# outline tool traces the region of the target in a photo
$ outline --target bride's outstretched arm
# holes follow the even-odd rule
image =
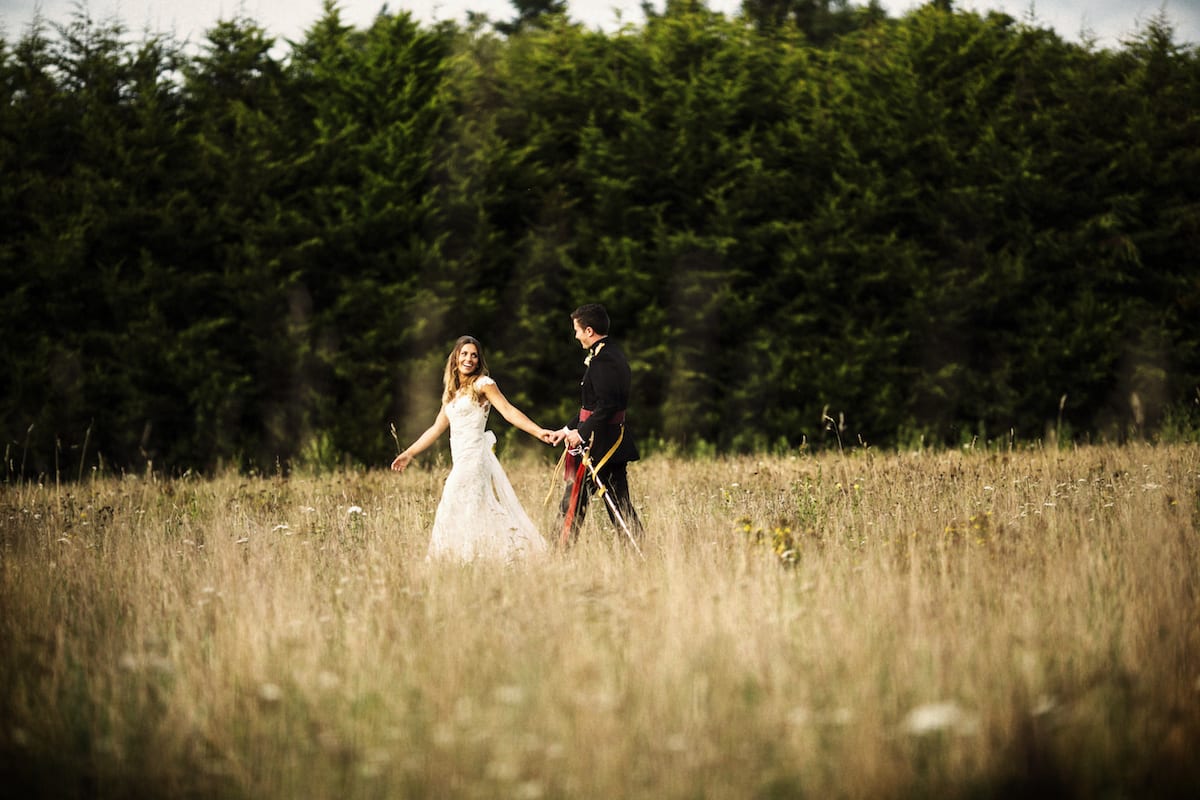
[[[535,423],[523,412],[510,403],[494,382],[490,382],[481,389],[483,393],[494,408],[496,408],[509,423],[546,443],[551,443],[550,438],[553,432],[539,426]]]
[[[446,431],[449,426],[448,418],[443,407],[432,425],[411,445],[397,456],[391,464],[391,469],[398,471],[403,471],[417,454],[423,451],[433,444],[442,433]]]

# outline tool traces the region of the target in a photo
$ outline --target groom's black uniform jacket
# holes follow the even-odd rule
[[[581,382],[583,409],[592,413],[585,421],[578,415],[569,427],[577,429],[586,444],[591,439],[590,456],[595,463],[599,463],[620,436],[621,444],[609,459],[609,463],[620,463],[638,460],[639,455],[635,442],[628,428],[622,428],[631,388],[631,372],[626,355],[607,337],[593,344],[590,350],[591,359]]]

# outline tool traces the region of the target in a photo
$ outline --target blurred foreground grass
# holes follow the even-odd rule
[[[643,562],[617,543],[597,505],[578,547],[520,566],[429,564],[423,558],[445,467],[287,478],[101,478],[75,485],[9,485],[0,489],[0,783],[12,797],[514,797],[778,798],[797,797],[1194,797],[1200,785],[1200,447],[1127,446],[1083,449],[680,460],[654,457],[631,468],[631,480],[648,531]],[[530,458],[505,464],[526,506],[551,537],[554,513],[541,504],[551,482],[551,463]]]

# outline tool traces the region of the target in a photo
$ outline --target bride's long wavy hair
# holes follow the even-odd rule
[[[468,389],[475,395],[474,384],[478,378],[489,374],[482,345],[475,337],[464,335],[457,339],[448,357],[443,379],[444,389],[442,401],[445,405],[464,389]],[[467,344],[472,344],[476,347],[478,355],[478,367],[470,376],[464,376],[459,373],[458,366],[458,355],[462,347]]]

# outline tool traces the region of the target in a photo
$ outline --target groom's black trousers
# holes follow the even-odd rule
[[[633,537],[640,538],[643,532],[642,525],[630,498],[626,462],[604,464],[598,471],[600,480],[606,488],[608,496],[613,500]],[[571,540],[574,541],[586,515],[587,508],[592,497],[598,490],[596,482],[586,469],[579,480],[583,480],[571,528]],[[560,507],[560,517],[565,517],[569,509],[573,485],[568,481]],[[599,502],[603,504],[619,535],[624,539],[620,525],[612,510],[602,498]]]

